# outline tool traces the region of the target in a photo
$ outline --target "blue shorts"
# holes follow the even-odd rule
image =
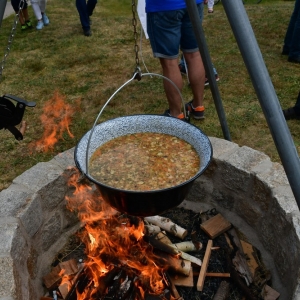
[[[28,5],[27,6],[27,1],[25,0],[11,0],[11,4],[15,12],[18,12],[20,8],[22,9],[26,9]]]
[[[198,51],[198,46],[190,19],[186,7],[185,9],[157,12],[153,12],[147,13],[147,30],[149,37],[154,57],[173,59],[178,58],[180,48],[182,52],[194,52]],[[201,23],[203,18],[203,3],[197,5]]]

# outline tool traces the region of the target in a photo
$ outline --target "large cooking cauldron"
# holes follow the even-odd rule
[[[179,205],[185,198],[196,178],[200,176],[208,166],[212,157],[212,146],[207,136],[197,127],[176,118],[156,115],[135,115],[129,116],[121,117],[107,121],[93,127],[91,136],[91,130],[84,135],[75,148],[75,163],[79,170],[84,173],[86,177],[94,183],[100,191],[105,201],[118,211],[137,216],[150,216],[160,214]],[[87,163],[92,155],[99,146],[117,137],[140,132],[151,132],[168,134],[183,139],[192,145],[196,150],[200,158],[199,170],[195,176],[179,185],[169,188],[151,191],[133,191],[123,190],[108,186],[94,179],[88,172]],[[183,164],[182,168],[186,168]]]

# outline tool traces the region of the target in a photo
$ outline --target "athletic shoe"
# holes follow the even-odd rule
[[[42,14],[42,19],[45,26],[49,25],[50,22],[49,19],[45,13]]]
[[[182,113],[176,117],[173,118],[177,118],[188,123],[190,122],[189,114],[187,114],[187,119],[185,118],[184,113]],[[170,114],[170,110],[168,108],[164,113],[163,115],[165,116],[172,117],[174,117]],[[186,111],[188,112],[187,109]]]
[[[23,31],[27,29],[28,28],[26,24],[21,24],[21,30]]]
[[[184,63],[181,63],[178,65],[181,73],[182,74],[186,75],[186,68]]]
[[[294,107],[290,107],[292,108],[289,108],[285,110],[283,110],[283,113],[286,120],[295,119],[300,119],[300,115],[297,115],[294,109]]]
[[[205,78],[205,86],[209,85],[209,81],[208,78]],[[218,82],[220,78],[219,78],[218,74],[215,74],[215,80]]]
[[[42,20],[39,20],[36,27],[37,30],[41,30],[44,26],[44,24]]]
[[[199,120],[203,119],[205,118],[204,113],[205,109],[204,106],[199,106],[195,108],[192,104],[193,100],[189,102],[185,105],[185,107],[186,111],[190,111],[189,112],[193,117],[194,119]]]
[[[26,21],[26,23],[27,27],[31,29],[32,28],[33,28],[32,24],[30,20]]]

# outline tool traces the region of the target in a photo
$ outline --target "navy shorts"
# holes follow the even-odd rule
[[[22,9],[26,9],[28,5],[27,4],[27,0],[11,0],[11,4],[15,12],[18,12],[20,8]]]
[[[147,13],[147,30],[149,37],[154,57],[173,59],[178,58],[180,48],[182,52],[194,52],[198,51],[198,46],[190,19],[186,8],[177,10],[158,12],[153,12]],[[203,18],[203,3],[197,5],[201,23]]]

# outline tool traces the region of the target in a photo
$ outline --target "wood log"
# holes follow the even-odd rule
[[[160,231],[161,233],[161,229],[160,227],[155,225],[150,224],[148,225],[143,226],[145,227],[146,233],[147,235],[152,236],[154,235],[155,237]]]
[[[154,237],[161,242],[166,244],[168,245],[172,245],[172,243],[170,239],[168,237],[165,232],[161,232],[161,231]]]
[[[60,266],[58,265],[54,267],[53,267],[50,273],[49,273],[43,277],[42,278],[43,282],[45,285],[47,289],[54,289],[58,287],[60,280],[61,282],[61,277],[59,274],[59,273],[61,270]]]
[[[173,248],[183,252],[194,252],[198,251],[202,249],[202,243],[199,242],[197,246],[191,241],[184,241],[186,242],[176,243],[171,245]]]
[[[202,291],[204,286],[204,282],[206,275],[206,273],[208,266],[211,253],[211,248],[213,244],[213,241],[211,240],[209,240],[207,244],[206,250],[203,261],[198,279],[197,285],[197,289],[198,291]]]
[[[226,220],[221,214],[217,214],[217,215],[211,218],[200,225],[200,228],[212,239],[216,238],[218,236],[231,228],[231,223]]]
[[[214,296],[213,300],[226,300],[229,293],[230,288],[230,284],[226,281],[222,281],[220,284],[220,285],[215,295]]]
[[[157,264],[161,266],[159,267],[166,268],[170,271],[176,274],[181,274],[185,276],[189,276],[190,273],[192,268],[191,267],[191,262],[183,259],[172,256],[163,252],[159,252],[158,254],[159,256]]]
[[[150,223],[158,226],[164,230],[174,235],[175,236],[180,238],[183,239],[185,238],[187,234],[187,230],[181,227],[173,222],[168,218],[163,217],[159,216],[153,216],[149,217],[145,217],[144,220]]]
[[[163,251],[170,254],[180,256],[182,259],[187,260],[199,266],[203,265],[202,264],[202,261],[198,258],[181,251],[178,250],[170,245],[165,244],[160,241],[155,239],[152,237],[147,237],[146,240],[148,240],[151,245],[155,248]]]

